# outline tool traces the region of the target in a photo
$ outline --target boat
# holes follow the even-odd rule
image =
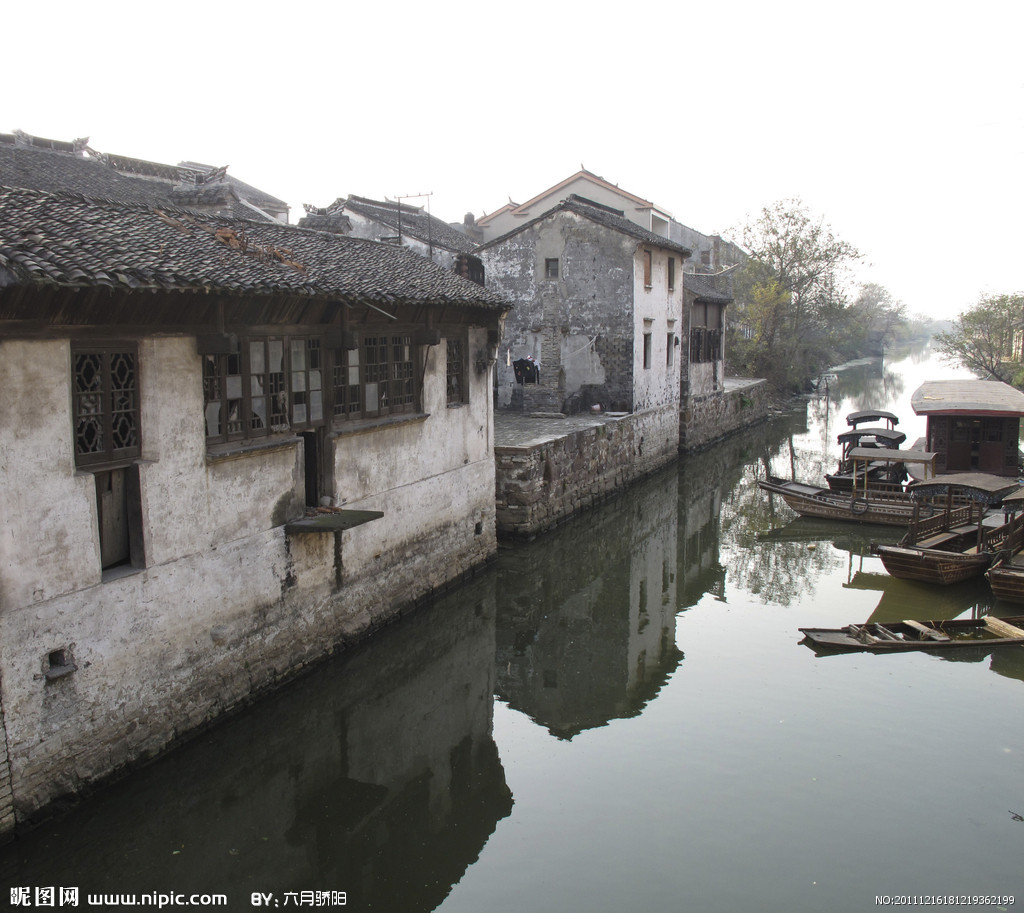
[[[1011,547],[996,557],[986,574],[992,593],[999,599],[1016,603],[1024,603],[1024,551],[1024,539],[1018,543],[1011,543]],[[1014,510],[1024,508],[1024,489],[1005,498],[1003,503],[1007,508]]]
[[[900,420],[894,413],[878,410],[852,412],[846,416],[847,425],[852,429],[838,435],[837,441],[841,449],[837,472],[826,474],[825,478],[830,488],[837,491],[850,491],[858,487],[881,488],[888,490],[901,490],[908,476],[907,467],[898,459],[887,459],[882,461],[864,460],[858,464],[852,460],[851,453],[855,448],[897,450],[906,439],[906,434],[895,429]],[[885,422],[883,427],[860,427],[865,423]]]
[[[927,498],[931,510],[943,495],[946,500],[946,508],[930,516],[922,516],[923,508],[916,513],[904,537],[895,545],[878,545],[874,550],[888,573],[893,577],[943,585],[947,585],[982,575],[1001,554],[1014,554],[1024,542],[1024,512],[1017,516],[1018,502],[1003,507],[1003,499],[1021,489],[1016,479],[977,473],[958,473],[911,484],[907,489],[912,499]],[[967,503],[956,506],[954,499],[966,499]]]
[[[761,489],[781,496],[788,506],[802,516],[818,518],[895,526],[908,526],[920,509],[902,487],[886,488],[870,486],[862,465],[895,461],[902,464],[919,463],[924,464],[926,476],[934,463],[936,454],[922,451],[905,451],[871,447],[850,449],[848,456],[862,487],[843,492],[794,480],[790,481],[771,476],[757,482]]]
[[[833,491],[829,488],[770,476],[765,479],[758,479],[757,484],[762,490],[781,496],[787,505],[801,516],[869,524],[907,526],[913,519],[914,503],[901,492],[871,492],[871,497]]]
[[[1005,645],[1024,644],[1024,616],[1001,618],[986,616],[982,618],[922,621],[908,620],[887,623],[869,622],[860,625],[851,624],[841,628],[800,628],[805,643],[819,650],[832,651],[904,652],[914,650],[943,650],[971,647],[988,648]]]
[[[908,475],[905,463],[899,456],[909,452],[900,451],[899,447],[906,439],[906,434],[892,429],[869,427],[855,429],[838,435],[838,442],[841,447],[841,458],[836,472],[825,474],[826,481],[832,490],[844,492],[863,487],[901,492]],[[852,456],[854,450],[875,452],[865,453],[863,459],[855,461]]]

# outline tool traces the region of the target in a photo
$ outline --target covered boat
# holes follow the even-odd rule
[[[916,512],[907,532],[897,545],[882,545],[875,548],[888,574],[899,578],[946,585],[982,575],[1002,551],[1019,551],[1024,533],[1024,514],[1015,515],[1019,501],[1003,508],[1003,499],[1021,489],[1016,480],[979,473],[959,473],[910,484],[909,488],[912,499],[928,499]],[[945,507],[938,513],[934,513],[934,506],[945,499]]]
[[[998,618],[988,616],[981,618],[921,621],[909,620],[886,623],[868,622],[861,625],[851,624],[841,628],[800,628],[805,643],[819,650],[830,651],[904,652],[912,650],[943,650],[971,647],[991,647],[1024,643],[1024,616]]]

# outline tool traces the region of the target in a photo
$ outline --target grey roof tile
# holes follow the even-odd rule
[[[73,194],[55,194],[0,186],[0,292],[5,285],[97,286],[190,291],[243,292],[249,294],[294,294],[356,302],[434,303],[505,310],[510,304],[495,293],[443,269],[406,248],[270,222],[240,220],[160,206],[95,200]]]

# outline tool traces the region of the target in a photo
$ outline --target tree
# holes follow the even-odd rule
[[[886,288],[876,283],[861,284],[857,298],[847,309],[845,320],[846,328],[846,342],[842,353],[848,357],[857,357],[867,354],[880,355],[887,344],[893,342],[908,323],[906,305],[894,299]]]
[[[800,200],[783,200],[763,209],[758,217],[742,229],[743,245],[750,255],[736,279],[731,362],[742,370],[769,378],[778,387],[791,390],[803,388],[809,379],[829,365],[836,351],[833,340],[835,326],[841,322],[846,302],[845,283],[850,265],[861,256],[853,246],[835,237],[823,220],[812,217]]]
[[[980,297],[978,303],[958,316],[948,332],[938,334],[935,338],[936,347],[943,357],[987,378],[994,378],[1019,384],[1024,380],[1024,366],[1021,361],[1021,332],[1024,321],[1024,294],[1000,294]]]

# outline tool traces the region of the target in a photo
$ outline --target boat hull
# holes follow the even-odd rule
[[[944,585],[949,585],[979,576],[987,570],[993,559],[992,553],[966,554],[935,549],[894,546],[878,546],[876,550],[887,572],[894,577]]]
[[[761,489],[780,496],[791,509],[802,516],[824,519],[877,525],[908,526],[913,517],[913,502],[901,495],[886,496],[869,493],[869,497],[845,495],[820,487],[773,478],[757,481]]]
[[[946,650],[1024,644],[1024,616],[1004,618],[993,618],[941,620],[919,622],[907,621],[886,624],[868,623],[861,625],[848,625],[842,628],[800,628],[805,643],[817,650],[828,652],[849,652],[854,651],[882,653],[922,650]]]

